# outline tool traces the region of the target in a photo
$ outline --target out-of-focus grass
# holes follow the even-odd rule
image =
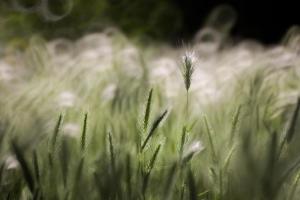
[[[75,39],[80,37],[85,34],[97,31],[101,31],[109,26],[116,26],[130,36],[157,39],[171,39],[182,30],[182,18],[180,10],[175,3],[169,0],[154,0],[143,2],[136,0],[122,0],[118,1],[102,0],[91,1],[87,3],[85,0],[16,0],[2,0],[0,3],[0,28],[6,31],[1,31],[0,36],[0,42],[12,44],[19,48],[24,48],[28,39],[31,35],[36,34],[41,35],[48,39],[62,37]]]
[[[194,71],[185,81],[181,76],[180,67],[188,67],[181,63],[182,50],[156,46],[145,48],[135,46],[113,29],[101,34],[89,35],[74,43],[64,39],[48,42],[36,37],[32,38],[26,52],[12,55],[2,58],[1,68],[11,69],[1,73],[0,128],[0,199],[163,199],[254,200],[297,199],[299,195],[298,183],[299,175],[299,157],[298,153],[299,141],[299,52],[289,46],[266,48],[254,43],[242,43],[232,47],[215,48],[214,44],[206,43],[194,43],[196,61],[191,63]]]

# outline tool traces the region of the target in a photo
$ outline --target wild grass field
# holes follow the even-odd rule
[[[287,34],[280,45],[266,46],[250,40],[234,41],[209,28],[202,29],[191,44],[175,47],[164,44],[141,45],[130,40],[117,30],[112,28],[99,33],[89,34],[76,41],[70,41],[64,38],[49,41],[37,36],[32,37],[25,51],[17,51],[8,47],[2,50],[0,67],[0,199],[69,200],[116,199],[171,200],[175,199],[210,200],[299,200],[300,134],[299,100],[300,86],[299,28],[293,27]]]

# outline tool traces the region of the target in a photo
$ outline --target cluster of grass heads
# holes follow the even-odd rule
[[[149,67],[141,58],[142,74],[137,77],[126,75],[116,60],[111,70],[98,72],[91,68],[78,67],[52,68],[47,62],[49,58],[41,53],[40,47],[34,46],[37,50],[31,56],[37,67],[28,69],[36,72],[23,75],[25,82],[15,87],[15,91],[1,91],[5,96],[1,99],[0,140],[0,199],[157,199],[242,200],[297,200],[300,192],[298,188],[300,160],[298,151],[299,145],[299,118],[300,100],[292,99],[291,103],[282,102],[279,94],[292,89],[298,91],[299,75],[295,72],[296,66],[284,69],[257,67],[238,78],[237,84],[232,84],[231,91],[220,99],[197,107],[197,101],[192,90],[195,66],[190,53],[184,56],[182,73],[183,77],[182,90],[178,91],[179,95],[172,99],[167,98],[159,83],[152,85],[149,80]],[[75,94],[76,106],[69,106],[70,94],[63,93],[64,108],[56,105],[56,97],[64,90],[72,90]],[[110,98],[102,98],[103,91],[113,80],[116,84]],[[73,130],[73,136],[67,128],[71,124],[80,124],[80,130]],[[279,84],[279,79],[282,75],[288,78],[284,82]]]

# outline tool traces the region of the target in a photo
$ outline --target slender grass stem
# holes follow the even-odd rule
[[[186,115],[186,123],[188,123],[189,117],[189,90],[186,90],[186,113],[185,111]]]

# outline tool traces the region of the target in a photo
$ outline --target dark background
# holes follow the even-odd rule
[[[294,25],[300,25],[300,6],[298,6],[296,1],[288,0],[282,1],[252,0],[48,0],[48,8],[51,13],[58,15],[67,13],[65,17],[59,20],[50,20],[45,17],[43,10],[39,9],[35,12],[25,11],[33,6],[39,4],[40,0],[0,0],[0,43],[10,41],[18,45],[35,34],[41,35],[47,39],[62,37],[73,39],[77,39],[90,32],[101,31],[107,27],[113,26],[117,27],[130,37],[135,37],[142,38],[142,41],[151,41],[156,40],[161,41],[178,42],[178,40],[190,40],[195,34],[204,24],[207,18],[214,9],[221,5],[230,5],[236,12],[236,22],[230,32],[234,39],[252,38],[266,44],[278,43],[290,27]],[[72,1],[74,4],[70,12],[68,13],[68,2]],[[18,2],[23,8],[19,9],[11,2]]]
[[[211,11],[215,7],[221,4],[227,4],[232,6],[237,11],[237,22],[232,31],[232,35],[239,38],[253,38],[267,44],[279,42],[286,31],[293,25],[300,25],[300,7],[296,2],[298,1],[293,1],[285,0],[287,1],[243,0],[229,0],[225,1],[215,0],[175,0],[176,2],[183,12],[184,28],[183,36],[191,35],[196,32],[203,23],[205,18]],[[298,4],[300,4],[299,0]]]

